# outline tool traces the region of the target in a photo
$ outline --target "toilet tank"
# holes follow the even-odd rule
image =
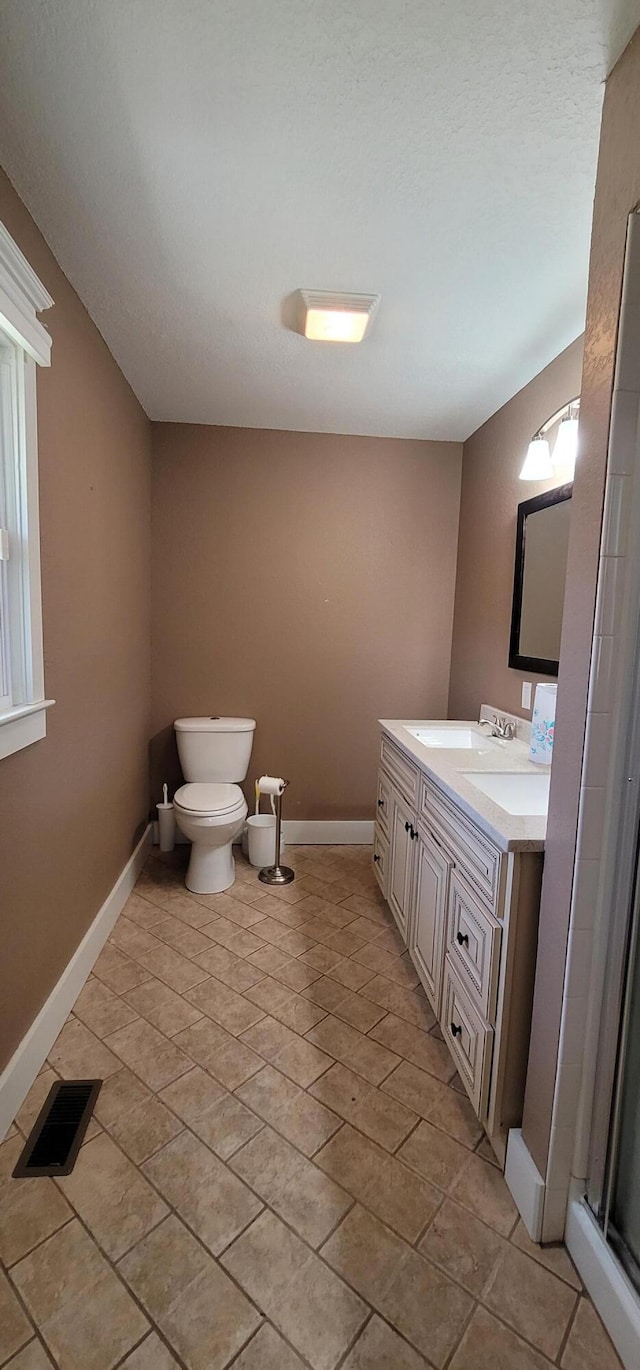
[[[179,757],[185,781],[192,782],[225,782],[238,783],[245,778],[249,763],[256,724],[254,719],[227,717],[191,717],[176,720],[174,724]]]

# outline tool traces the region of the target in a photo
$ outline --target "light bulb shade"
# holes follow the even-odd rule
[[[542,481],[550,478],[554,475],[554,470],[548,441],[544,438],[534,438],[529,445],[525,461],[520,474],[520,480]]]
[[[553,451],[553,468],[565,468],[573,474],[577,455],[578,435],[578,419],[573,417],[566,417],[560,423]]]

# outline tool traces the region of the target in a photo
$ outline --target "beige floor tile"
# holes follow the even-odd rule
[[[188,1053],[191,1059],[208,1071],[231,1092],[263,1067],[263,1059],[243,1043],[232,1036],[211,1020],[203,1019],[192,1027],[177,1035],[174,1041]]]
[[[439,1093],[429,1116],[429,1120],[448,1134],[467,1147],[473,1148],[482,1134],[482,1128],[466,1094],[458,1094],[452,1085],[445,1088]]]
[[[371,1141],[346,1124],[315,1157],[315,1164],[327,1172],[359,1201],[396,1232],[410,1242],[414,1242],[436,1210],[442,1198],[440,1192]]]
[[[344,1362],[341,1370],[427,1370],[426,1364],[422,1357],[378,1317],[374,1316],[362,1333]]]
[[[61,1031],[49,1054],[49,1062],[63,1079],[98,1078],[105,1079],[121,1067],[119,1061],[106,1044],[99,1040],[85,1025],[71,1016]]]
[[[33,1330],[19,1303],[5,1275],[0,1270],[0,1359],[2,1363],[29,1341],[33,1334]]]
[[[284,950],[292,957],[298,957],[304,952],[308,951],[317,944],[315,939],[307,934],[306,925],[304,923],[300,929],[289,929],[286,934],[280,941],[278,947]]]
[[[152,1332],[126,1359],[122,1364],[121,1370],[174,1370],[178,1370],[178,1363],[167,1347],[160,1339],[156,1332]]]
[[[156,949],[141,954],[137,959],[151,974],[165,983],[179,994],[183,994],[189,989],[202,982],[207,976],[201,966],[181,955],[170,947],[158,942]]]
[[[210,978],[186,993],[185,997],[200,1010],[205,1013],[232,1035],[236,1036],[245,1031],[264,1016],[263,1010],[229,987],[216,979]]]
[[[398,1157],[432,1183],[443,1190],[449,1189],[469,1159],[469,1151],[450,1136],[423,1120],[398,1151]]]
[[[242,993],[263,978],[264,972],[249,962],[235,956],[223,946],[213,946],[211,950],[201,955],[198,959],[198,964],[209,974],[238,992]]]
[[[265,1212],[222,1257],[222,1262],[244,1289],[267,1314],[287,1339],[315,1370],[333,1370],[366,1319],[367,1309],[360,1299],[270,1212]]]
[[[198,1065],[163,1089],[159,1097],[182,1119],[187,1123],[207,1112],[226,1092],[223,1086]]]
[[[128,920],[122,913],[116,923],[108,939],[110,944],[134,959],[139,960],[141,956],[152,952],[158,948],[160,944],[153,934],[141,928]]]
[[[151,978],[142,985],[126,993],[125,998],[138,1015],[142,1016],[163,1034],[168,1037],[198,1021],[203,1014],[163,982]]]
[[[303,1364],[295,1352],[284,1341],[270,1324],[265,1323],[234,1363],[233,1370],[304,1370]]]
[[[329,1016],[307,1034],[307,1039],[361,1075],[371,1083],[378,1085],[399,1063],[399,1058],[385,1048],[364,1036],[355,1029],[333,1016]]]
[[[155,1320],[172,1347],[190,1370],[222,1370],[242,1347],[259,1325],[259,1314],[214,1261],[176,1219],[171,1217],[133,1250],[119,1266],[134,1292]]]
[[[40,1342],[34,1339],[8,1363],[7,1370],[52,1370],[53,1364]]]
[[[350,958],[366,944],[366,939],[353,933],[350,926],[345,928],[334,930],[326,940],[325,945],[331,950],[338,951],[343,958]]]
[[[416,1252],[411,1251],[394,1281],[381,1299],[381,1310],[386,1318],[439,1370],[444,1364],[459,1340],[473,1306],[472,1298]]]
[[[224,1161],[256,1134],[264,1124],[238,1098],[226,1092],[209,1110],[192,1120],[190,1126],[197,1136]]]
[[[346,987],[332,978],[322,976],[301,992],[303,996],[329,1012],[333,1012],[335,1008],[345,998]]]
[[[316,942],[324,944],[339,931],[334,924],[324,917],[313,916],[303,924],[304,932]]]
[[[112,1137],[137,1166],[165,1145],[182,1131],[182,1124],[155,1094],[150,1094],[147,1100],[136,1105],[129,1111],[123,1113],[108,1125],[107,1129]]]
[[[17,1134],[0,1145],[0,1259],[6,1267],[12,1265],[73,1217],[72,1211],[59,1193],[51,1178],[13,1179],[12,1172],[24,1147],[23,1138]]]
[[[102,1133],[82,1148],[71,1174],[56,1182],[101,1247],[112,1260],[117,1260],[167,1215],[166,1206],[136,1168],[106,1134]]]
[[[284,1003],[291,997],[291,991],[288,986],[267,975],[257,984],[247,990],[247,997],[254,1004],[261,1008],[266,1013],[272,1014],[275,1008]]]
[[[544,1247],[532,1241],[520,1220],[511,1238],[512,1242],[523,1251],[550,1271],[564,1280],[573,1288],[578,1291],[582,1290],[582,1283],[565,1247],[561,1245],[548,1246]]]
[[[295,1042],[288,1045],[276,1056],[274,1063],[279,1070],[303,1088],[308,1086],[333,1064],[332,1057],[328,1055],[317,1046],[304,1038],[297,1038]]]
[[[517,1216],[517,1210],[501,1173],[494,1167],[477,1156],[472,1155],[453,1186],[452,1197],[497,1231],[504,1237],[508,1237],[514,1226]]]
[[[341,1119],[277,1070],[268,1065],[264,1070],[254,1076],[237,1091],[239,1097],[257,1114],[306,1155],[311,1157],[341,1125]]]
[[[551,1359],[557,1356],[576,1304],[577,1293],[562,1281],[510,1244],[483,1295],[483,1302],[504,1321]]]
[[[621,1363],[605,1330],[590,1301],[586,1298],[581,1298],[561,1361],[563,1370],[621,1370]]]
[[[290,958],[290,954],[274,945],[266,944],[261,947],[248,958],[251,964],[266,974],[275,975],[279,969],[287,963]]]
[[[66,1370],[108,1370],[141,1339],[148,1327],[146,1320],[94,1243],[78,1221],[74,1220],[40,1246],[13,1269],[13,1278],[53,1357]]]
[[[331,978],[352,991],[357,991],[376,977],[374,972],[350,959],[345,959],[335,963],[330,972]]]
[[[386,950],[391,954],[399,955],[403,955],[406,949],[405,941],[396,927],[390,927],[381,931],[375,941],[377,946],[381,947]]]
[[[278,1019],[297,1033],[302,1035],[308,1031],[326,1016],[326,1011],[310,1001],[297,994],[293,994],[286,1002],[274,1008],[273,1013]]]
[[[264,899],[253,905],[253,907],[260,911],[263,916],[257,927],[259,931],[260,939],[262,943],[277,946],[282,938],[287,934],[288,926],[279,919],[269,915],[267,908],[262,908]],[[279,906],[276,911],[280,913]]]
[[[311,1093],[343,1118],[389,1151],[394,1151],[417,1123],[417,1115],[400,1103],[388,1096],[342,1065],[337,1063],[311,1086]]]
[[[93,975],[97,977],[117,994],[121,994],[130,989],[142,983],[149,978],[149,973],[130,958],[126,956],[108,942],[103,948],[93,968]]]
[[[90,977],[74,1004],[74,1016],[82,1021],[97,1037],[101,1038],[135,1020],[138,1015],[134,1009],[99,980],[94,977]]]
[[[145,896],[156,903],[168,913],[182,921],[189,926],[198,929],[212,922],[212,911],[199,901],[182,890],[162,890],[154,887],[145,892]]]
[[[441,1081],[404,1059],[384,1082],[384,1090],[411,1108],[423,1118],[429,1118],[434,1107],[446,1087]]]
[[[260,1212],[261,1204],[247,1188],[212,1152],[204,1143],[188,1132],[184,1132],[143,1165],[143,1171],[214,1255],[220,1253]]]
[[[499,1163],[492,1146],[487,1136],[483,1136],[476,1148],[476,1153],[484,1159],[499,1167]],[[456,1073],[451,1082],[453,1088],[458,1089],[458,1085],[459,1077]],[[461,1086],[463,1091],[465,1086]]]
[[[212,938],[207,935],[201,930],[192,928],[170,915],[160,923],[155,925],[153,929],[153,935],[185,957],[191,958],[208,950],[215,944]]]
[[[213,937],[239,957],[247,957],[265,944],[261,936],[261,924],[255,924],[253,930],[235,927],[235,933],[224,938],[218,937],[219,931],[219,924],[214,928],[212,933]]]
[[[276,978],[289,987],[292,991],[301,992],[321,977],[321,973],[295,959],[284,961],[277,971],[272,971]]]
[[[45,1066],[36,1078],[27,1095],[16,1117],[16,1123],[24,1135],[28,1135],[36,1120],[52,1087],[57,1082],[58,1078],[52,1067]]]
[[[363,942],[374,942],[378,940],[386,930],[386,926],[379,919],[373,920],[362,915],[358,916],[354,915],[354,921],[349,924],[349,931],[361,938]]]
[[[551,1364],[546,1357],[539,1354],[484,1309],[478,1306],[450,1364],[450,1370],[551,1370]]]
[[[140,893],[134,892],[128,898],[122,912],[127,919],[144,929],[149,930],[165,920],[167,916],[166,911],[162,909],[156,904],[143,897]]]
[[[337,930],[350,924],[354,918],[353,912],[335,903],[309,894],[298,906],[308,919],[319,919],[329,923]]]
[[[321,1249],[321,1255],[334,1270],[339,1274],[366,1300],[375,1307],[379,1306],[382,1297],[396,1277],[405,1261],[410,1250],[408,1245],[359,1205],[355,1205]]]
[[[435,1024],[435,1017],[425,998],[416,992],[404,989],[382,975],[376,975],[362,987],[361,993],[388,1011],[427,1031]]]
[[[288,1027],[270,1015],[266,1015],[257,1023],[242,1034],[241,1041],[260,1054],[266,1060],[273,1060],[286,1046],[290,1045],[296,1041],[296,1034]]]
[[[505,1250],[505,1241],[494,1231],[458,1205],[447,1199],[435,1216],[419,1245],[419,1251],[479,1298],[494,1273]]]
[[[178,1046],[145,1020],[139,1019],[134,1023],[113,1033],[104,1043],[154,1091],[159,1090],[191,1068],[192,1062]],[[197,1026],[185,1031],[194,1032]]]
[[[326,975],[342,958],[340,953],[334,950],[331,950],[323,944],[318,943],[302,953],[300,959],[310,966]]]
[[[389,1014],[384,1019],[371,1029],[370,1036],[414,1065],[446,1082],[450,1082],[456,1070],[449,1049],[429,1034],[393,1014]]]
[[[266,1127],[230,1160],[231,1168],[287,1222],[313,1246],[319,1245],[351,1205],[351,1199],[343,1189],[270,1128]]]
[[[335,1016],[348,1023],[362,1033],[366,1035],[383,1016],[384,1011],[374,1004],[356,993],[348,992],[343,1000],[334,1009]]]

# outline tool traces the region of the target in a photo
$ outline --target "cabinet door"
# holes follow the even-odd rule
[[[388,902],[403,938],[407,942],[410,905],[412,889],[413,860],[415,843],[412,838],[414,814],[394,793],[391,829],[391,866],[388,887]]]
[[[409,946],[412,957],[426,993],[437,1017],[440,1012],[442,977],[445,949],[447,888],[451,863],[445,852],[423,827],[418,830],[413,909]]]

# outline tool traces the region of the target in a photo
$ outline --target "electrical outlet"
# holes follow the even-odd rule
[[[522,683],[521,704],[523,708],[529,711],[531,710],[532,682],[524,681]]]

